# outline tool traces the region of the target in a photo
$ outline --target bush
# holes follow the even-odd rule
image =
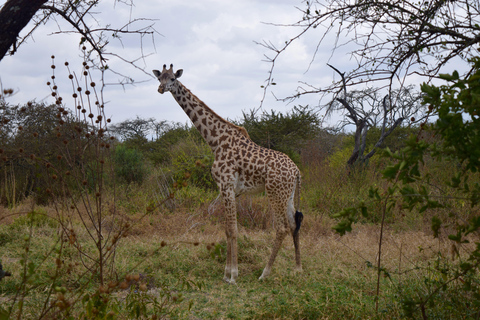
[[[216,189],[216,183],[213,179],[211,172],[211,169],[214,159],[213,153],[208,145],[203,139],[199,140],[196,134],[192,132],[181,141],[171,148],[171,163],[170,168],[173,174],[174,179],[179,187],[191,184],[204,189]]]
[[[141,184],[146,176],[147,170],[145,163],[144,158],[142,153],[136,149],[127,148],[126,146],[122,145],[118,145],[115,150],[115,173],[117,178],[129,184],[133,182]]]

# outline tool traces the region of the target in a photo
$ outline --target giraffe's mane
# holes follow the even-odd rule
[[[220,116],[213,110],[209,107],[200,99],[187,88],[179,81],[177,80],[183,87],[186,91],[192,95],[201,105],[201,107],[209,112],[214,116],[218,118],[221,122],[237,130],[247,138],[250,139],[249,135],[247,131],[244,127],[240,126],[238,126],[226,120]]]

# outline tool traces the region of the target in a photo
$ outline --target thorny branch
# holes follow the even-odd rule
[[[311,65],[319,49],[332,51],[331,62],[340,48],[348,49],[351,57],[357,65],[343,77],[342,81],[338,81],[329,86],[320,88],[307,84],[307,88],[299,86],[294,94],[278,99],[284,101],[290,101],[309,94],[327,95],[346,87],[344,79],[348,86],[371,83],[379,84],[379,89],[388,89],[389,93],[395,88],[405,86],[410,76],[417,75],[428,81],[437,76],[448,63],[465,61],[478,54],[477,48],[480,43],[480,2],[468,0],[450,1],[440,0],[413,2],[405,0],[364,0],[360,1],[338,0],[314,1],[304,1],[304,8],[297,8],[302,16],[297,22],[276,26],[281,27],[296,28],[300,30],[297,34],[280,47],[265,41],[261,45],[274,52],[273,57],[267,57],[267,61],[271,64],[261,104],[274,76],[274,69],[278,57],[290,47],[294,41],[298,41],[308,33],[316,32],[319,36],[312,57]]]
[[[102,25],[96,17],[99,13],[93,11],[101,2],[101,0],[83,1],[77,1],[65,0],[61,1],[47,0],[8,0],[0,9],[0,17],[7,16],[13,16],[8,21],[4,19],[0,28],[2,34],[13,35],[9,37],[5,36],[0,39],[0,60],[7,54],[13,55],[23,43],[35,33],[39,32],[38,28],[52,20],[57,21],[58,31],[51,34],[63,34],[74,33],[81,36],[80,47],[88,45],[88,62],[100,69],[110,70],[107,61],[109,57],[114,57],[148,74],[137,62],[149,55],[144,52],[143,43],[144,37],[149,36],[154,47],[154,36],[159,33],[154,29],[154,19],[140,18],[134,19],[130,17],[128,22],[117,28],[107,25]],[[133,59],[128,59],[117,53],[107,51],[108,44],[114,39],[122,42],[121,35],[136,35],[140,37],[140,57]],[[122,76],[121,84],[133,83],[133,79],[117,71],[113,72]],[[57,18],[66,22],[73,29],[69,30],[63,30]],[[24,34],[20,35],[20,30],[28,24],[30,26]],[[114,1],[129,6],[133,6],[133,2],[129,3],[118,0]]]

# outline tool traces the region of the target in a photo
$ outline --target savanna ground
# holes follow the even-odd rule
[[[428,216],[424,213],[396,210],[388,217],[382,240],[381,275],[377,294],[378,246],[380,236],[379,215],[354,226],[354,230],[343,237],[332,231],[336,221],[329,216],[361,198],[367,193],[366,184],[382,183],[378,170],[372,168],[360,173],[346,173],[343,166],[332,166],[332,162],[304,169],[302,208],[305,216],[301,231],[303,273],[295,275],[293,241],[288,237],[277,257],[270,277],[264,281],[258,281],[271,249],[274,234],[267,202],[263,195],[242,197],[239,202],[239,278],[236,286],[222,282],[226,250],[222,216],[222,207],[215,191],[206,191],[188,186],[176,192],[177,206],[173,212],[161,206],[144,214],[151,199],[144,187],[131,185],[119,191],[117,196],[104,201],[106,213],[115,202],[121,218],[131,226],[119,242],[108,279],[109,289],[99,284],[98,279],[87,276],[80,254],[74,250],[71,239],[64,239],[62,262],[51,252],[58,250],[60,237],[67,237],[58,226],[58,210],[51,206],[36,206],[28,199],[11,209],[2,208],[0,212],[0,259],[5,269],[13,274],[0,282],[0,301],[4,308],[14,305],[16,310],[21,299],[24,318],[38,318],[39,312],[45,305],[54,304],[60,309],[56,317],[112,318],[124,319],[133,318],[201,319],[399,319],[409,315],[419,319],[426,310],[409,311],[407,303],[435,291],[445,274],[437,271],[458,259],[458,248],[452,251],[452,244],[443,233],[437,238],[433,237]],[[462,310],[464,301],[457,304],[427,305],[428,317],[443,319],[471,317],[473,310]],[[84,247],[94,246],[87,233],[90,226],[75,232],[75,240]],[[26,252],[34,270],[21,290],[20,285],[28,272],[23,261]],[[93,308],[84,298],[90,292],[90,301],[96,291],[104,300]],[[115,227],[107,213],[104,218],[104,230]],[[66,300],[71,309],[67,314],[62,304]],[[71,223],[81,225],[80,218],[74,218]]]

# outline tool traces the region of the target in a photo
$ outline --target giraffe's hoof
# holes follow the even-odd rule
[[[303,269],[300,265],[300,267],[296,267],[294,270],[295,275],[296,274],[303,273]]]
[[[235,280],[230,278],[224,277],[223,280],[225,282],[232,285],[236,285],[236,281]]]
[[[260,281],[265,279],[269,276],[270,272],[269,270],[264,269],[264,271],[263,271],[261,276],[259,278]]]

